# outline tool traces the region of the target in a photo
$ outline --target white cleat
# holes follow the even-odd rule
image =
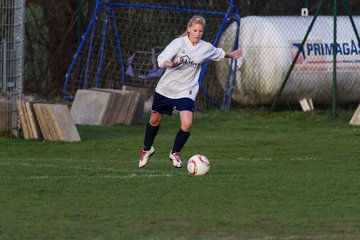
[[[172,162],[173,166],[177,168],[181,168],[182,166],[182,162],[180,157],[180,153],[178,152],[174,152],[173,154],[171,150],[169,157]]]
[[[141,153],[141,157],[139,161],[139,168],[140,168],[144,167],[147,163],[149,159],[149,157],[155,153],[155,148],[152,146],[150,150],[148,151],[141,150],[140,153]]]

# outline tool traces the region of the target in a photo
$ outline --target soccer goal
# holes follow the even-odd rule
[[[156,60],[159,53],[175,38],[181,35],[186,29],[187,22],[193,15],[198,14],[204,16],[207,23],[203,39],[217,46],[219,40],[226,27],[230,24],[236,22],[239,30],[240,24],[240,16],[238,8],[234,5],[233,0],[226,1],[220,0],[209,0],[202,3],[190,1],[146,1],[151,4],[132,3],[135,1],[125,1],[121,2],[98,0],[94,13],[68,71],[63,90],[64,98],[73,99],[77,90],[95,87],[100,88],[106,88],[121,89],[124,85],[145,88],[150,96],[157,81],[163,73],[163,69],[158,68]],[[237,65],[231,61],[229,72],[225,70],[221,77],[228,79],[228,89],[223,89],[218,81],[219,74],[215,74],[213,63],[204,63],[203,70],[199,79],[200,87],[204,104],[212,103],[216,106],[225,105],[226,99],[232,99],[227,95],[231,94],[231,81],[236,73],[231,69]],[[237,38],[228,40],[233,42],[233,49],[237,48]]]

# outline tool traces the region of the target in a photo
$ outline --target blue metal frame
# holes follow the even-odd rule
[[[83,88],[86,89],[87,87],[87,82],[89,70],[90,64],[90,59],[92,51],[93,41],[94,35],[96,24],[95,20],[93,23],[91,37],[90,35],[90,40],[88,52],[88,56],[87,56],[85,72],[83,82]]]
[[[96,84],[97,89],[100,85],[100,82],[102,67],[104,52],[105,48],[104,48],[106,41],[107,32],[109,19],[109,14],[106,14],[105,23],[104,21],[104,26],[103,37],[100,52],[100,56],[98,68],[98,69]]]
[[[95,22],[97,14],[98,14],[100,1],[97,1],[96,4],[95,10],[88,27],[84,35],[83,35],[81,43],[78,49],[70,66],[65,78],[65,81],[63,89],[63,94],[65,99],[73,100],[74,96],[70,96],[68,95],[66,90],[67,88],[70,76],[82,50],[85,44],[85,41],[87,37]]]
[[[236,78],[236,74],[237,60],[235,60],[231,59],[229,68],[228,75],[224,92],[222,107],[227,107],[227,110],[230,110],[232,97],[235,86]],[[239,15],[234,19],[236,21],[237,25],[236,33],[233,47],[232,51],[238,49],[238,44],[241,19]],[[228,97],[228,95],[229,89],[231,74],[233,78],[232,79],[230,91],[230,96]],[[228,103],[226,103],[226,100],[228,99]],[[233,71],[233,76],[232,74]]]
[[[123,57],[121,45],[121,41],[119,33],[116,22],[116,18],[115,13],[116,12],[112,11],[112,19],[114,27],[116,39],[117,47],[117,49],[119,56],[121,68],[122,81],[121,84],[124,85],[125,83],[125,65]]]
[[[105,21],[99,63],[97,71],[96,87],[100,86],[102,67],[107,33],[108,31],[108,26],[109,22],[113,22],[117,45],[117,50],[119,55],[122,77],[122,86],[125,81],[125,63],[123,59],[120,37],[116,22],[116,17],[114,12],[112,9],[116,7],[130,7],[174,11],[198,14],[215,15],[224,16],[221,26],[213,43],[214,46],[217,46],[221,36],[230,20],[235,20],[238,24],[238,26],[235,41],[233,46],[233,50],[237,49],[238,45],[238,39],[240,24],[240,18],[239,9],[234,5],[233,0],[229,0],[229,9],[225,12],[221,12],[180,8],[157,6],[145,4],[114,3],[103,0],[96,0],[96,7],[94,13],[87,29],[82,39],[82,41],[77,51],[66,75],[66,78],[63,90],[64,97],[68,99],[73,99],[74,97],[68,95],[66,90],[68,85],[69,79],[75,65],[84,46],[90,31],[91,31],[90,42],[83,84],[83,88],[87,88],[88,74],[90,66],[90,57],[93,49],[92,48],[94,35],[96,24],[96,17],[101,9],[105,9],[106,17]],[[230,67],[226,83],[227,87],[226,87],[222,106],[225,107],[227,95],[229,91],[229,83],[232,72],[234,72],[233,76],[232,85],[230,92],[230,97],[228,103],[228,109],[229,109],[236,79],[236,70],[237,60],[231,60]],[[209,62],[205,62],[198,80],[200,89],[205,95],[214,105],[215,107],[219,108],[218,104],[214,101],[202,87],[202,82],[209,64]],[[108,18],[111,13],[111,19]],[[235,10],[235,14],[231,12]]]
[[[169,7],[159,6],[144,4],[139,4],[119,3],[114,3],[109,6],[110,8],[119,7],[133,7],[137,8],[154,9],[170,11],[174,11],[190,13],[203,14],[222,15],[226,15],[226,13],[222,12],[210,11],[202,10],[198,10],[181,8]]]

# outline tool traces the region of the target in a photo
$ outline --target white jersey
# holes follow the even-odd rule
[[[179,60],[182,64],[174,68],[166,68],[165,72],[159,81],[155,90],[158,93],[166,97],[174,99],[183,98],[188,98],[195,99],[199,89],[198,80],[201,70],[203,62],[208,60],[215,61],[220,61],[225,57],[225,53],[223,49],[214,47],[213,44],[200,40],[194,47],[187,36],[174,39],[162,52],[157,59],[159,67],[164,68],[163,63],[166,61],[174,62]]]

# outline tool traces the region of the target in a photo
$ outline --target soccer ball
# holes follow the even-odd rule
[[[197,154],[193,156],[188,160],[187,167],[188,172],[193,175],[205,175],[210,169],[210,164],[209,160],[205,156],[198,154]]]

